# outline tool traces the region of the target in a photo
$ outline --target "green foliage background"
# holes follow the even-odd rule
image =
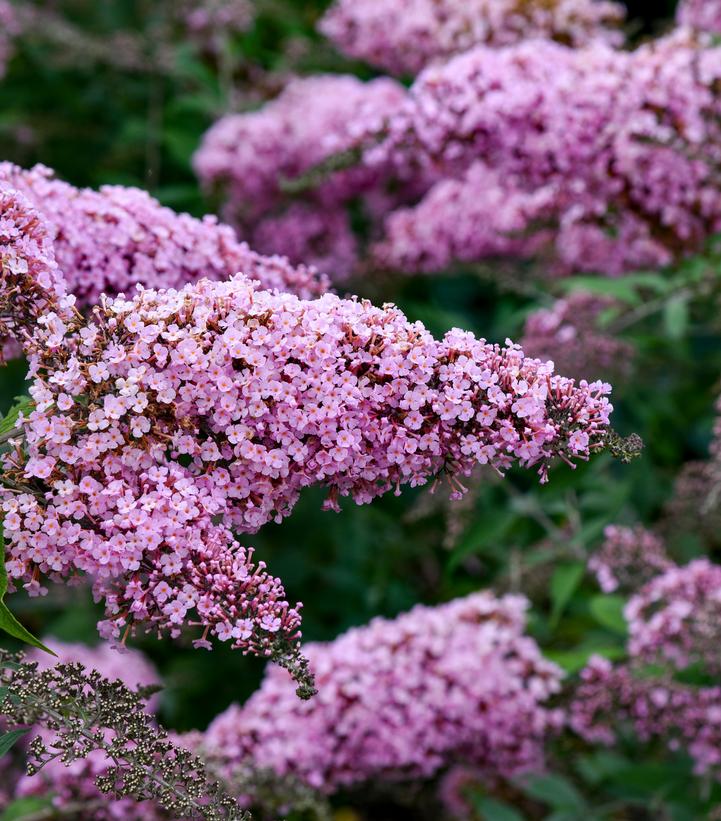
[[[484,587],[521,590],[533,599],[530,629],[548,655],[574,675],[593,651],[618,659],[624,654],[624,628],[619,597],[602,596],[583,568],[607,523],[655,523],[662,517],[676,476],[683,463],[706,456],[721,371],[721,349],[716,302],[706,300],[673,305],[673,295],[690,277],[719,275],[719,253],[711,246],[708,255],[662,275],[669,288],[657,293],[631,288],[631,299],[657,299],[660,307],[627,334],[639,353],[633,378],[617,385],[615,424],[621,433],[639,432],[647,443],[643,457],[627,467],[604,456],[573,471],[561,465],[545,487],[518,473],[502,483],[489,477],[474,494],[453,547],[444,546],[448,505],[429,501],[426,490],[407,491],[400,499],[389,496],[366,508],[346,503],[341,514],[321,513],[322,493],[307,492],[291,518],[243,541],[257,547],[273,572],[284,579],[290,598],[303,601],[306,640],[327,639],[378,614],[392,616],[418,602],[435,603]],[[0,157],[26,166],[41,161],[78,186],[118,183],[143,186],[170,206],[200,215],[214,206],[203,200],[189,165],[204,130],[229,107],[253,108],[277,91],[289,72],[349,71],[372,77],[370,69],[344,61],[312,31],[315,20],[326,4],[323,0],[261,0],[256,24],[248,33],[227,41],[222,59],[198,52],[189,43],[173,42],[158,68],[159,44],[153,35],[173,0],[66,0],[58,4],[88,42],[102,45],[97,52],[62,42],[50,27],[23,38],[7,77],[0,83]],[[702,819],[721,798],[719,787],[692,777],[688,759],[628,739],[613,751],[591,750],[567,736],[557,748],[551,774],[492,798],[477,790],[478,818],[499,821],[528,818]],[[364,295],[397,303],[413,318],[422,319],[436,334],[458,325],[496,342],[519,335],[526,313],[551,300],[549,294],[522,295],[472,269],[430,278],[399,278],[355,284]],[[144,639],[141,647],[159,666],[167,684],[161,717],[167,726],[180,730],[202,727],[232,701],[243,700],[257,687],[263,664],[218,647],[210,655],[186,645]],[[12,596],[13,611],[35,635],[95,643],[97,613],[88,596],[57,587],[42,601]],[[368,797],[340,796],[337,806],[355,808],[337,819],[438,818],[437,809],[422,802],[406,806],[406,796],[384,797],[370,806]],[[659,30],[667,21],[674,3],[630,2],[636,37]],[[678,560],[715,551],[718,546],[670,525],[671,549]],[[107,44],[119,31],[130,32],[147,55],[142,64],[129,69]],[[23,388],[23,363],[12,363],[0,373],[0,410],[5,411]]]

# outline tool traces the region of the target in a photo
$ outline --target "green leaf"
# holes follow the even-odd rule
[[[672,298],[665,304],[663,314],[664,326],[667,334],[671,339],[676,340],[683,338],[687,330],[689,319],[689,306],[687,297],[678,295]]]
[[[8,585],[8,579],[5,564],[5,548],[4,535],[0,524],[0,629],[17,639],[47,652],[51,655],[56,656],[54,652],[47,647],[28,631],[15,617],[4,602],[4,598]]]
[[[562,564],[556,569],[551,579],[550,592],[552,605],[551,622],[552,627],[557,624],[567,605],[582,580],[586,566],[580,562]]]
[[[0,816],[0,821],[20,821],[24,818],[49,809],[54,805],[50,797],[29,796],[14,801],[7,806]]]
[[[609,750],[599,750],[587,755],[582,755],[577,758],[575,766],[576,770],[586,783],[595,786],[612,777],[617,773],[629,767],[629,760],[617,752]]]
[[[617,279],[586,276],[569,278],[561,286],[568,292],[582,291],[603,296],[608,296],[630,305],[637,305],[642,300],[637,288],[627,277]]]
[[[26,416],[34,410],[34,401],[28,397],[15,397],[15,403],[4,417],[0,421],[0,436],[4,436],[12,432],[16,425],[20,412]]]
[[[519,786],[527,795],[550,805],[554,810],[585,810],[587,805],[585,800],[575,786],[567,779],[560,775],[551,773],[546,775],[532,776],[520,781]]]
[[[567,673],[572,674],[577,672],[584,668],[592,655],[598,655],[611,660],[619,660],[625,657],[626,653],[624,648],[620,646],[616,647],[612,646],[594,646],[565,651],[547,649],[544,654],[547,658],[558,665]]]
[[[45,645],[31,633],[16,619],[3,601],[0,605],[0,628],[10,635],[25,643],[38,648],[54,656],[58,655]]]
[[[523,816],[509,805],[503,802],[484,796],[473,796],[471,800],[475,809],[479,812],[483,821],[523,821]]]
[[[475,523],[463,537],[453,551],[448,564],[448,569],[451,573],[468,555],[481,553],[490,545],[500,543],[514,522],[513,516],[506,508],[482,514],[481,518]]]
[[[0,735],[0,757],[8,753],[17,742],[21,738],[29,732],[31,728],[25,728],[10,731]]]
[[[604,627],[614,632],[624,636],[627,634],[627,623],[624,616],[625,601],[622,596],[614,595],[597,595],[590,600],[589,607],[590,611],[595,620]]]

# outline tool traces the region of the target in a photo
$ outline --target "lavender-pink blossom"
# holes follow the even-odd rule
[[[459,53],[477,45],[506,46],[524,39],[547,38],[577,47],[597,38],[618,46],[624,39],[618,27],[625,17],[622,4],[602,0],[437,0],[336,0],[319,23],[319,29],[342,51],[352,57],[359,58],[395,74],[415,74],[433,60]]]
[[[377,134],[406,95],[402,86],[385,77],[365,83],[352,76],[320,75],[292,81],[278,98],[256,112],[226,115],[207,132],[194,158],[195,170],[204,186],[221,188],[226,198],[225,216],[233,222],[256,221],[281,200],[280,182],[285,178],[292,180],[333,155],[361,148],[368,136]],[[335,175],[319,187],[316,196],[326,205],[344,200],[378,182],[380,175],[370,168],[361,166]]]
[[[625,592],[637,589],[658,575],[673,568],[674,564],[669,557],[661,539],[650,531],[640,526],[631,528],[613,525],[609,525],[604,530],[604,541],[588,562],[589,570],[595,574],[600,587],[606,594],[620,589]]]
[[[293,205],[282,213],[266,217],[254,227],[251,234],[253,247],[263,254],[282,254],[294,264],[303,262],[323,271],[331,272],[334,282],[342,282],[353,273],[358,257],[358,245],[347,214],[344,209],[333,209],[303,205]]]
[[[643,586],[629,601],[625,613],[629,626],[629,651],[633,656],[652,662],[664,661],[679,669],[694,663],[702,663],[705,668],[715,673],[721,670],[721,654],[718,648],[721,637],[721,567],[704,558],[695,560],[684,566],[672,567]]]
[[[573,729],[590,743],[612,745],[621,727],[630,726],[642,741],[662,740],[670,750],[685,750],[693,758],[695,772],[700,775],[711,772],[718,778],[721,772],[721,687],[696,687],[676,682],[669,678],[645,677],[631,666],[622,664],[615,666],[605,659],[594,656],[581,674],[581,681],[574,693],[569,722]]]
[[[559,370],[570,375],[582,374],[592,374],[598,377],[622,377],[628,375],[634,356],[633,346],[615,336],[601,325],[601,319],[604,313],[619,308],[619,303],[612,298],[584,292],[575,292],[565,298],[556,300],[550,308],[537,310],[529,315],[525,324],[521,344],[525,351],[535,358],[552,360]]]
[[[177,288],[201,278],[224,279],[239,272],[259,281],[263,287],[290,291],[307,299],[327,291],[328,279],[311,267],[302,265],[295,267],[279,256],[263,257],[238,240],[233,230],[209,215],[200,220],[164,207],[141,189],[105,185],[98,191],[76,188],[54,177],[52,171],[40,165],[28,171],[6,162],[0,166],[0,183],[21,191],[41,215],[51,234],[56,258],[71,291],[82,305],[94,305],[102,293],[114,294],[131,291],[136,284],[156,288]]]
[[[721,47],[704,47],[684,30],[628,53],[597,44],[577,51],[548,41],[525,42],[505,49],[476,48],[442,65],[425,69],[411,88],[406,103],[388,120],[382,143],[366,152],[366,163],[399,169],[405,177],[430,166],[460,177],[480,158],[497,176],[498,184],[511,188],[511,203],[503,212],[502,231],[508,223],[521,238],[535,231],[533,210],[526,216],[530,196],[547,196],[546,215],[558,232],[553,244],[560,271],[596,270],[613,275],[645,265],[658,266],[699,247],[704,238],[721,227],[721,200],[718,182],[718,96],[714,90],[721,73]],[[382,247],[386,257],[428,269],[427,255],[443,268],[454,258],[469,260],[497,252],[483,228],[476,237],[455,207],[469,202],[474,192],[474,172],[470,176],[431,192],[427,201],[395,223],[389,218],[390,241]],[[422,249],[412,250],[408,237],[416,238]],[[439,236],[441,251],[427,248]]]
[[[677,6],[676,19],[680,25],[687,26],[705,34],[721,34],[721,2],[717,0],[681,0]]]
[[[419,606],[392,621],[377,618],[365,627],[352,629],[330,644],[310,644],[307,649],[319,686],[319,695],[310,702],[298,702],[286,673],[271,667],[261,687],[243,707],[233,706],[213,721],[205,736],[205,750],[230,774],[247,763],[296,776],[327,792],[368,781],[427,778],[456,761],[472,764],[489,773],[510,775],[542,765],[544,737],[558,725],[559,715],[544,704],[559,688],[561,670],[543,659],[534,641],[524,635],[526,600],[515,595],[496,599],[491,593],[479,593],[435,608]]]
[[[436,342],[420,323],[410,323],[398,309],[325,295],[315,302],[261,289],[242,275],[225,282],[202,281],[179,291],[139,290],[134,298],[104,298],[88,321],[75,314],[65,321],[52,311],[37,321],[34,336],[26,341],[35,410],[25,419],[3,462],[10,483],[2,491],[9,576],[33,594],[41,593],[40,574],[63,580],[87,572],[107,610],[102,634],[118,638],[141,626],[176,636],[185,623],[200,625],[204,647],[210,635],[256,653],[273,654],[279,640],[297,642],[300,614],[286,602],[282,585],[252,561],[252,552],[236,547],[228,527],[247,533],[289,514],[304,487],[318,484],[329,488],[328,507],[337,507],[340,495],[363,503],[399,486],[447,477],[456,495],[464,490],[457,477],[468,474],[478,462],[502,471],[514,464],[537,469],[544,480],[551,458],[583,459],[605,443],[610,407],[605,383],[578,383],[553,374],[551,366],[525,357],[518,346],[497,347],[457,329]],[[0,295],[11,313],[23,307]]]

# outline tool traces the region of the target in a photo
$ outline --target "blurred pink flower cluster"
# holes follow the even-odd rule
[[[137,284],[152,288],[177,288],[201,278],[223,280],[238,272],[259,281],[262,287],[293,292],[304,298],[312,298],[328,290],[328,279],[313,268],[303,265],[295,267],[279,256],[262,257],[237,239],[235,232],[211,216],[198,220],[187,214],[177,214],[140,189],[105,185],[98,191],[78,188],[55,178],[51,169],[41,166],[26,171],[8,162],[0,165],[0,186],[21,191],[36,209],[49,230],[57,262],[65,278],[69,290],[77,296],[80,305],[89,306],[96,304],[101,294],[130,293]]]
[[[714,90],[721,72],[721,48],[702,48],[689,35],[681,32],[630,52],[619,52],[598,44],[577,51],[548,41],[530,42],[499,50],[479,47],[422,73],[411,88],[406,102],[387,122],[382,143],[365,153],[368,164],[401,169],[405,175],[430,165],[462,180],[469,192],[455,191],[452,200],[440,198],[434,189],[416,209],[425,229],[414,234],[421,249],[435,243],[450,250],[433,261],[445,268],[456,256],[466,260],[492,253],[482,229],[478,239],[452,218],[456,201],[463,202],[479,189],[476,179],[463,173],[481,156],[520,207],[516,222],[504,214],[505,222],[523,236],[533,231],[537,211],[529,210],[525,230],[521,229],[529,194],[545,197],[544,218],[557,226],[554,235],[555,266],[562,272],[592,270],[615,276],[630,268],[664,265],[683,252],[696,249],[707,235],[721,227],[721,200],[718,193],[718,100]],[[404,216],[402,246],[405,255],[412,224],[412,212]],[[457,249],[456,225],[472,245],[468,250]],[[393,233],[382,247],[384,259],[394,256]]]
[[[10,0],[0,0],[0,79],[4,74],[6,69],[6,65],[12,54],[13,39],[20,33],[21,24],[17,13]]]
[[[672,565],[644,584],[631,598],[624,612],[629,625],[628,662],[615,665],[605,659],[594,656],[582,673],[580,683],[574,692],[569,721],[572,728],[591,743],[613,744],[621,727],[629,724],[642,741],[661,740],[672,750],[684,750],[694,759],[696,772],[700,774],[712,771],[715,777],[721,777],[721,688],[714,686],[697,686],[675,680],[674,674],[695,664],[711,675],[717,674],[721,664],[718,648],[721,634],[721,567],[699,558],[684,566]],[[648,552],[659,568],[659,544],[654,544]],[[662,665],[662,672],[648,670],[648,664]],[[639,532],[640,542],[649,539]]]
[[[631,528],[614,525],[609,525],[604,530],[604,539],[600,547],[591,557],[588,564],[589,569],[595,574],[599,585],[605,594],[621,590],[625,592],[637,589],[654,577],[674,567],[674,563],[669,558],[662,540],[652,532],[640,526]]]
[[[354,272],[359,255],[358,244],[347,215],[343,209],[328,209],[316,206],[294,204],[281,213],[264,218],[249,232],[252,245],[261,253],[280,254],[294,261],[305,260],[322,271],[330,272],[335,283],[341,283]]]
[[[358,152],[367,140],[375,141],[391,113],[400,105],[406,93],[401,85],[386,77],[365,83],[352,76],[321,75],[291,81],[279,97],[256,112],[224,115],[206,134],[194,158],[194,168],[206,190],[220,189],[225,199],[224,216],[267,252],[288,253],[293,263],[302,261],[322,265],[333,279],[344,279],[355,264],[355,245],[343,206],[349,199],[384,189],[383,173],[356,162],[356,167],[336,173],[313,184],[302,208],[292,205],[285,214],[283,180],[292,181],[335,155]],[[394,204],[377,196],[369,208],[380,207],[383,213]]]
[[[717,773],[721,760],[721,687],[694,687],[676,682],[669,678],[645,677],[628,665],[613,665],[606,659],[595,656],[582,672],[581,681],[575,692],[569,721],[574,730],[591,743],[613,744],[617,737],[618,727],[630,726],[642,741],[663,741],[671,751],[683,750],[692,757],[696,774]]]
[[[228,219],[253,226],[284,208],[289,199],[277,180],[302,178],[307,197],[314,201],[313,224],[319,227],[313,241],[331,248],[341,208],[361,198],[367,206],[371,240],[366,264],[357,266],[412,272],[442,270],[457,262],[469,263],[493,256],[540,257],[552,273],[564,275],[584,271],[616,276],[633,269],[663,266],[700,248],[705,238],[721,229],[719,101],[716,88],[721,76],[721,50],[707,38],[684,27],[631,51],[615,50],[600,40],[575,49],[548,39],[527,40],[499,49],[480,44],[444,62],[425,67],[407,92],[387,77],[364,84],[352,77],[317,76],[293,82],[278,99],[255,113],[224,116],[206,135],[194,161],[204,185],[221,187],[226,194]],[[342,254],[337,263],[344,273],[351,255]],[[312,253],[312,245],[295,243],[299,252]],[[344,223],[342,249],[350,246]],[[339,5],[328,20],[343,13]],[[312,234],[308,226],[296,236]]]
[[[622,4],[603,0],[395,0],[336,0],[319,23],[319,30],[347,55],[364,60],[393,74],[416,74],[430,62],[462,52],[481,44],[497,47],[510,45],[525,39],[547,38],[578,47],[598,38],[617,46],[624,40],[618,26],[624,21],[625,12]]]
[[[381,130],[386,120],[406,96],[403,87],[391,79],[383,78],[365,83],[351,75],[320,75],[292,81],[277,99],[255,112],[225,115],[206,133],[194,159],[195,170],[206,187],[220,185],[227,199],[226,216],[236,220],[254,220],[268,212],[282,200],[280,184],[284,179],[292,180],[333,155],[356,147]],[[376,172],[363,166],[335,176],[314,193],[321,202],[329,206],[367,188],[380,178]]]
[[[721,34],[721,2],[717,0],[680,0],[677,9],[677,20],[680,25],[691,27],[702,33],[711,34]]]
[[[706,670],[716,673],[721,669],[721,654],[719,650],[721,635],[721,567],[701,558],[681,567],[672,567],[643,586],[630,600],[625,611],[629,626],[629,651],[632,656],[654,663],[663,662],[677,669],[683,669],[694,663],[701,663]]]
[[[633,361],[634,348],[603,327],[601,321],[604,313],[618,308],[618,303],[614,299],[583,292],[577,292],[558,300],[549,309],[540,309],[530,314],[526,321],[521,344],[526,354],[542,360],[552,360],[559,371],[571,375],[583,374],[607,378],[611,376],[619,378],[627,375]]]
[[[560,688],[561,670],[543,659],[535,642],[524,635],[526,601],[517,595],[498,598],[489,593],[479,593],[436,607],[419,606],[393,620],[376,618],[366,626],[352,629],[331,643],[306,646],[319,687],[319,695],[309,702],[298,702],[286,673],[270,667],[260,688],[244,706],[232,706],[211,723],[204,740],[205,752],[228,774],[249,763],[283,774],[291,773],[325,792],[360,783],[428,778],[459,759],[491,774],[508,776],[542,766],[544,738],[561,724],[561,715],[544,704]]]

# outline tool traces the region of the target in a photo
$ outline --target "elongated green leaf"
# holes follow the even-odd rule
[[[492,799],[485,796],[473,797],[473,806],[480,814],[483,821],[523,821],[523,816],[509,805],[503,802]]]
[[[558,665],[567,673],[575,673],[584,668],[592,655],[599,655],[610,660],[618,660],[624,658],[625,654],[625,649],[620,646],[600,646],[586,647],[568,651],[548,650],[545,653],[546,657]]]
[[[625,601],[621,596],[613,595],[597,595],[590,600],[589,608],[592,615],[597,622],[611,631],[625,636],[627,632],[627,624],[623,613],[625,605]]]
[[[21,738],[29,732],[31,728],[25,728],[23,729],[13,730],[0,735],[0,756],[2,756],[9,752],[16,743]]]
[[[511,513],[507,510],[485,512],[478,521],[468,530],[454,550],[449,563],[449,570],[453,570],[469,555],[482,553],[485,548],[501,541],[509,529],[513,525],[514,519]]]
[[[22,413],[26,416],[34,410],[34,401],[28,397],[16,397],[15,403],[4,417],[0,421],[0,436],[4,436],[12,431],[15,427],[20,413]]]
[[[15,617],[9,610],[4,602],[4,598],[8,585],[8,579],[5,564],[5,548],[4,535],[0,524],[0,629],[17,639],[45,651],[51,655],[56,656],[54,652],[47,647],[28,631]]]
[[[581,582],[585,569],[584,563],[579,562],[562,564],[556,569],[553,575],[550,588],[552,606],[551,623],[554,627],[558,622],[568,603]]]
[[[687,330],[689,319],[689,306],[687,297],[683,296],[672,297],[665,305],[663,314],[665,330],[668,336],[672,339],[676,340],[682,338]]]
[[[51,797],[29,796],[14,801],[7,806],[0,816],[0,821],[21,821],[25,818],[36,814],[45,810],[49,810],[53,805]]]
[[[526,794],[548,804],[556,810],[582,810],[586,808],[586,802],[582,795],[569,780],[560,775],[550,773],[545,775],[532,776],[521,781],[519,785]]]
[[[604,296],[608,296],[630,305],[636,305],[642,300],[638,288],[625,277],[617,279],[596,277],[575,277],[563,283],[564,290],[571,292],[581,291]]]

